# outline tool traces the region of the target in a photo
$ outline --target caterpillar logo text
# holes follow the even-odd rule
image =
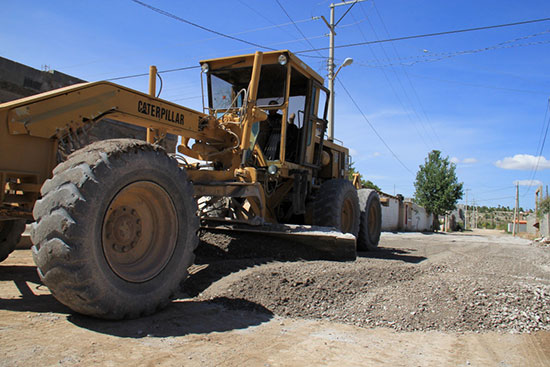
[[[184,115],[165,108],[157,106],[153,104],[142,101],[138,101],[138,112],[150,116],[162,119],[164,120],[182,125],[184,125]]]

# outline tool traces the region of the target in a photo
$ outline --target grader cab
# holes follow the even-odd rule
[[[152,313],[170,301],[193,261],[199,227],[263,232],[309,239],[311,244],[322,245],[325,250],[355,258],[355,251],[376,248],[380,234],[380,202],[376,191],[356,188],[347,178],[349,149],[325,139],[328,94],[321,77],[288,50],[200,61],[207,102],[202,113],[155,97],[155,68],[150,77],[150,95],[107,82],[85,83],[6,103],[0,105],[0,214],[0,257],[9,255],[28,220],[34,220],[32,227],[33,256],[41,278],[58,300],[80,313],[111,319],[130,318]],[[86,133],[89,127],[104,117],[147,128],[147,140],[118,139],[90,142]],[[182,138],[176,152],[166,152],[159,144],[169,133]]]

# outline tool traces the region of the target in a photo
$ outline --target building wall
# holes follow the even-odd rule
[[[527,233],[539,236],[546,237],[550,237],[550,215],[544,215],[538,220],[535,214],[536,213],[532,213],[527,216],[526,221],[527,221],[526,230]],[[538,221],[539,225],[539,230],[534,226]]]
[[[85,81],[57,71],[41,71],[13,61],[0,56],[0,103],[32,95],[67,86],[85,82]]]
[[[392,197],[387,198],[389,201],[388,206],[382,206],[382,231],[397,231],[400,229],[399,220],[399,212],[400,208],[399,199]]]
[[[433,215],[427,213],[424,208],[416,204],[411,201],[405,201],[404,204],[405,215],[404,220],[404,230],[409,231],[433,231]]]
[[[403,200],[401,195],[396,196],[380,193],[382,198],[386,199],[388,201],[388,205],[382,205],[382,211],[381,216],[382,221],[381,225],[382,231],[390,232],[399,231],[433,231],[433,215],[427,213],[424,208],[416,204],[410,199]]]

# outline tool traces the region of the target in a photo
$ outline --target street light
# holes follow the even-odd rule
[[[344,67],[351,65],[353,63],[353,59],[348,57],[344,61],[339,67],[335,73],[333,77],[333,79],[335,79],[340,70]]]
[[[332,141],[334,138],[334,108],[335,104],[334,91],[334,81],[336,77],[339,72],[343,67],[351,65],[353,63],[353,59],[348,57],[344,61],[338,68],[336,72],[333,75],[332,72],[329,73],[329,89],[330,93],[329,100],[328,123],[328,140]],[[330,70],[331,72],[334,69]]]

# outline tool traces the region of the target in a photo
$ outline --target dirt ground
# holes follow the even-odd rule
[[[17,250],[0,265],[0,366],[57,365],[66,366],[117,365],[174,366],[295,366],[328,365],[360,366],[369,365],[407,366],[550,366],[550,247],[535,246],[528,241],[488,231],[463,234],[383,233],[379,252],[361,253],[354,262],[328,261],[298,244],[262,236],[203,233],[197,252],[197,259],[178,299],[158,314],[137,320],[114,322],[98,320],[75,314],[55,300],[37,277],[29,250]]]

